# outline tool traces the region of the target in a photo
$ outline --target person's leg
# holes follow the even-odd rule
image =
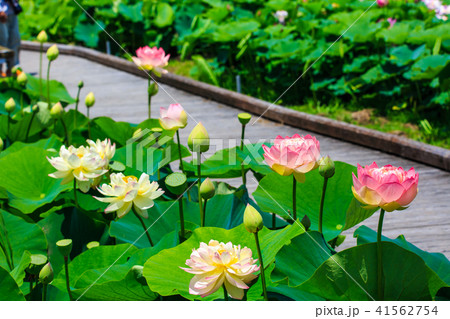
[[[15,55],[14,58],[13,65],[7,67],[12,67],[18,64],[19,64],[19,58],[20,38],[20,34],[19,30],[18,19],[16,15],[12,12],[11,12],[8,17],[8,24],[7,22],[8,28],[8,43],[7,47],[13,50]]]

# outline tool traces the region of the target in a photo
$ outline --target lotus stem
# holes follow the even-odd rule
[[[50,59],[48,63],[47,76],[47,99],[49,110],[51,106],[50,97],[50,72],[51,66],[51,62]]]
[[[276,214],[274,213],[272,213],[272,229],[276,229]]]
[[[75,206],[78,210],[79,205],[78,207],[77,191],[77,187],[76,178],[74,178],[73,188],[74,192],[74,196]]]
[[[197,152],[197,164],[198,190],[198,195],[199,207],[201,223],[201,227],[205,227],[204,222],[205,218],[203,209],[202,208],[202,197],[200,192],[201,182],[201,152]]]
[[[206,224],[206,211],[207,201],[209,200],[205,199],[203,209],[203,214],[202,219],[203,217],[202,222],[204,228]]]
[[[293,217],[294,223],[297,218],[297,209],[296,198],[297,192],[296,190],[297,182],[295,178],[295,176],[293,176],[293,193],[292,197],[293,207]]]
[[[91,134],[90,119],[90,109],[91,108],[87,107],[87,111],[88,127],[88,134],[90,140],[91,138]]]
[[[69,134],[67,127],[61,114],[60,120],[64,130],[65,136],[64,142],[65,140],[69,146],[70,145],[70,141]]]
[[[320,203],[319,218],[318,231],[323,234],[323,226],[322,228],[323,222],[323,210],[325,197],[327,185],[328,179],[327,177],[324,177],[324,181],[323,185],[321,201]]]
[[[65,272],[66,286],[69,296],[70,301],[73,301],[73,298],[71,292],[69,277],[68,259],[68,257],[66,256],[64,256]]]
[[[23,103],[24,98],[24,94],[25,93],[21,92],[21,100],[20,98],[21,111],[22,117],[24,114],[24,104],[23,106],[24,101]]]
[[[133,212],[135,215],[139,220],[141,224],[142,225],[149,242],[151,247],[153,247],[153,242],[151,238],[147,228],[142,218],[139,214],[138,215],[134,209]]]
[[[43,47],[43,43],[41,43],[40,46],[40,59],[39,72],[39,76],[40,84],[39,82],[40,94],[40,99],[42,99],[43,95],[43,91],[42,74],[42,65]]]
[[[226,288],[225,284],[223,284],[224,298],[225,301],[229,301],[228,293]]]
[[[176,131],[177,138],[178,148],[180,163],[180,168],[184,175],[184,170],[182,158],[181,144],[180,141],[179,130]]]
[[[186,240],[185,231],[184,214],[183,210],[182,195],[178,198],[179,208],[180,221],[181,227],[181,237],[182,241]]]
[[[81,87],[78,87],[77,95],[76,100],[75,109],[76,113],[75,111],[74,122],[74,129],[76,129],[77,123],[77,119],[78,109],[80,97]]]
[[[378,300],[383,302],[384,298],[383,276],[383,271],[382,250],[382,244],[381,240],[382,236],[382,230],[385,211],[384,209],[381,209],[379,219],[377,235],[377,280],[378,296]]]
[[[241,143],[240,148],[242,152],[244,148],[245,128],[245,125],[242,125],[241,138]],[[243,185],[246,185],[246,177],[244,163],[241,163],[241,169]]]
[[[43,284],[42,295],[42,301],[46,301],[47,297],[47,284]]]
[[[265,272],[262,254],[259,241],[258,232],[255,232],[254,235],[257,248],[258,256],[260,262],[262,286],[264,298],[265,301],[268,301],[267,291],[265,277]]]
[[[151,101],[152,95],[150,91],[151,85],[151,79],[149,76],[148,81],[148,116],[149,120],[151,117]]]
[[[33,111],[33,113],[27,128],[25,140],[26,143],[28,140],[29,135],[31,128],[32,124],[36,114],[37,113]]]

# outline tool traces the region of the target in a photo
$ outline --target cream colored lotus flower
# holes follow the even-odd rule
[[[98,154],[83,146],[76,148],[70,145],[67,149],[64,145],[60,147],[59,157],[47,158],[51,164],[57,171],[48,176],[58,179],[62,179],[62,184],[70,183],[76,177],[78,187],[84,192],[88,192],[89,188],[94,184],[94,180],[107,172],[104,168],[104,162]]]
[[[235,299],[242,299],[244,295],[244,290],[250,287],[246,285],[258,276],[253,274],[261,268],[256,264],[256,260],[252,258],[252,253],[251,249],[234,245],[230,242],[225,244],[212,239],[208,244],[202,242],[199,249],[193,251],[190,257],[186,262],[186,265],[192,268],[180,268],[187,272],[196,275],[190,280],[189,293],[195,295],[207,296],[215,292],[224,284],[227,291],[230,296]]]
[[[90,146],[90,150],[93,152],[97,153],[103,160],[105,164],[104,167],[107,168],[109,163],[114,156],[116,148],[115,143],[113,144],[112,145],[110,139],[106,139],[102,141],[98,139],[96,142],[95,142],[91,140],[87,140],[88,145]]]
[[[95,197],[97,200],[111,204],[105,209],[105,213],[117,212],[117,217],[120,218],[124,217],[134,207],[135,212],[145,218],[148,218],[147,209],[151,208],[154,204],[154,200],[159,197],[164,193],[159,187],[158,182],[150,182],[149,175],[142,173],[139,180],[134,176],[126,176],[121,173],[114,173],[110,175],[111,180],[111,184],[104,184],[100,187],[98,189],[101,194],[108,197]]]

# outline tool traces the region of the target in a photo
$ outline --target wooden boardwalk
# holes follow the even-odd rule
[[[419,193],[409,209],[400,212],[388,213],[385,219],[383,234],[389,237],[395,237],[402,234],[411,242],[424,250],[443,253],[450,259],[450,222],[449,218],[450,196],[450,173],[432,167],[374,150],[276,123],[261,118],[254,126],[249,126],[245,135],[252,143],[272,139],[278,135],[291,136],[296,133],[303,134],[314,134],[320,141],[322,155],[330,155],[335,161],[344,161],[348,163],[366,165],[376,161],[378,165],[390,164],[408,169],[413,166],[420,175]],[[82,99],[90,91],[94,91],[97,101],[91,112],[92,117],[101,116],[109,116],[115,120],[138,123],[147,118],[146,92],[147,81],[136,76],[76,57],[62,55],[52,64],[51,77],[64,83],[72,96],[76,95],[78,81],[83,80],[85,84],[82,94]],[[153,99],[152,117],[158,118],[160,106],[166,107],[172,103],[181,103],[189,114],[189,124],[181,133],[182,143],[186,144],[188,135],[197,122],[203,122],[212,139],[223,140],[222,147],[235,146],[240,133],[240,124],[236,117],[240,110],[164,85]],[[39,53],[29,51],[21,51],[21,64],[26,72],[38,72]],[[346,242],[341,247],[345,248],[356,243],[352,236],[354,228],[343,233],[347,236]],[[362,223],[373,229],[376,229],[378,213]],[[257,185],[252,178],[248,178],[250,192],[254,191]],[[231,183],[237,186],[241,180],[236,179]],[[84,106],[80,106],[80,111],[85,112]]]

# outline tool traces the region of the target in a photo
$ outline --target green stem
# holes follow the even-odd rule
[[[272,229],[276,229],[276,214],[274,213],[272,213]]]
[[[297,192],[296,190],[297,182],[294,176],[293,177],[293,193],[292,197],[293,205],[293,220],[295,221],[297,218],[297,209],[296,198]]]
[[[24,104],[23,100],[24,98],[24,94],[25,93],[21,92],[21,100],[20,98],[21,111],[22,117],[24,114],[24,107],[23,102]]]
[[[88,128],[88,134],[90,140],[91,138],[91,134],[90,119],[90,110],[88,106],[87,110]]]
[[[8,252],[6,248],[2,242],[1,240],[0,243],[0,248],[3,252],[4,256],[5,254],[6,260],[6,261],[10,269],[11,272],[14,268],[11,262],[9,253]]]
[[[40,81],[39,85],[40,91],[40,98],[42,101],[43,95],[43,91],[42,74],[42,65],[43,49],[43,45],[41,42],[40,47],[40,56],[39,73],[39,77]]]
[[[245,130],[245,125],[242,125],[241,138],[241,143],[240,148],[242,152],[244,148]],[[243,185],[246,185],[246,177],[244,165],[245,164],[241,163],[241,170]]]
[[[68,292],[70,301],[73,301],[73,299],[70,286],[69,275],[68,261],[68,257],[66,256],[64,257],[65,269],[66,287]]]
[[[200,191],[201,183],[201,152],[198,152],[197,155],[197,169],[198,187],[198,193],[199,209],[201,220],[201,227],[204,227],[204,213],[202,207],[202,199]]]
[[[223,284],[224,298],[225,301],[229,301],[228,293],[226,288],[225,285],[226,284]]]
[[[202,217],[203,219],[202,222],[204,228],[206,224],[206,213],[207,199],[205,199],[203,209],[203,215]]]
[[[76,179],[75,177],[73,183],[74,198],[75,204],[75,206],[78,210],[78,206],[77,191],[77,186]]]
[[[181,225],[181,235],[182,241],[186,240],[185,231],[184,214],[183,209],[182,196],[180,196],[179,200],[178,198],[179,206],[180,223]]]
[[[151,247],[153,247],[153,243],[149,233],[145,224],[142,218],[139,214],[138,215],[134,209],[133,212],[135,215],[139,220],[144,229],[145,233],[147,237]]]
[[[77,95],[76,100],[75,110],[76,112],[75,111],[74,122],[74,129],[76,129],[77,123],[77,119],[78,109],[80,98],[81,87],[78,87]]]
[[[176,131],[177,138],[178,148],[180,163],[180,168],[183,173],[184,173],[184,170],[182,158],[181,144],[180,141],[179,130]]]
[[[36,112],[33,112],[32,116],[28,125],[26,133],[25,142],[29,141],[28,140],[29,135],[30,131],[30,130],[32,126],[33,121],[36,114]]]
[[[63,118],[63,115],[61,115],[60,120],[64,130],[65,136],[65,138],[63,142],[66,141],[68,146],[69,144],[70,146],[70,141],[69,134],[68,130]]]
[[[152,96],[150,92],[151,83],[151,79],[149,76],[148,81],[148,117],[150,120],[151,116],[151,100]]]
[[[50,97],[50,74],[51,62],[50,60],[48,64],[47,77],[47,99],[49,110],[51,106]]]
[[[10,124],[11,118],[10,113],[8,113],[7,122],[7,136],[9,139],[10,131],[9,133],[10,128]]]
[[[385,211],[384,209],[381,209],[378,226],[377,235],[377,274],[378,300],[383,302],[384,298],[383,276],[382,248],[382,241],[381,243],[382,232],[383,222]]]
[[[328,178],[326,177],[324,177],[324,181],[323,185],[322,194],[320,205],[319,216],[319,220],[318,231],[321,233],[323,233],[323,226],[322,228],[323,222],[323,210],[325,197],[327,185]]]
[[[46,301],[47,297],[47,284],[43,284],[42,295],[42,301]]]
[[[29,280],[29,285],[30,295],[32,294],[33,286],[33,275],[30,275]]]
[[[263,259],[260,246],[258,234],[256,231],[254,234],[257,248],[258,256],[260,262],[260,266],[262,285],[264,297],[265,301],[268,301],[266,284],[265,277],[265,271],[264,266]]]

